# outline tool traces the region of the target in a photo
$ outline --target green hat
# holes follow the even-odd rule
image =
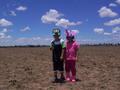
[[[56,34],[60,36],[61,34],[60,29],[58,28],[54,28],[52,31],[52,35],[56,35]]]

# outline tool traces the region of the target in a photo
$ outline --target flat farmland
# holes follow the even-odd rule
[[[120,46],[81,46],[79,50],[79,54],[77,64],[76,66],[77,70],[77,79],[80,79],[75,83],[68,82],[62,83],[52,83],[53,75],[52,66],[51,53],[48,47],[22,47],[0,48],[0,90],[120,90]]]

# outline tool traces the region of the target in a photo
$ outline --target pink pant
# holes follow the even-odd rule
[[[76,61],[74,60],[66,60],[65,63],[66,76],[66,77],[70,77],[70,71],[72,75],[72,78],[75,78],[76,76],[76,66],[75,68]]]

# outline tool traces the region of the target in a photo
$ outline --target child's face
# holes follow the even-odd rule
[[[74,41],[73,38],[68,36],[69,37],[66,37],[68,41],[69,42],[73,42]]]
[[[54,34],[56,35],[53,35],[54,39],[59,39],[60,36],[58,34]]]

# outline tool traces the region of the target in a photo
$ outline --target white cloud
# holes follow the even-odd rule
[[[8,30],[9,29],[5,28],[1,31],[0,32],[0,39],[8,39],[12,37],[9,35],[7,35]]]
[[[77,40],[81,45],[84,44],[82,45],[87,44],[88,44],[92,45],[93,43],[93,45],[98,43],[101,42],[94,39],[79,39]]]
[[[9,39],[10,38],[12,38],[12,36],[8,35],[5,37]]]
[[[62,15],[63,14],[60,14],[57,10],[53,9],[51,9],[47,12],[46,13],[46,14],[41,17],[42,22],[45,23],[56,23],[58,20]]]
[[[5,34],[4,33],[0,33],[0,39],[5,37]]]
[[[10,11],[10,15],[12,16],[16,16],[16,15],[15,11]]]
[[[104,6],[105,7],[102,7],[99,11],[98,9],[99,15],[99,16],[103,18],[104,17],[114,17],[118,15],[117,13],[112,11],[111,9]]]
[[[113,33],[104,32],[103,34],[108,36],[112,34]]]
[[[30,31],[32,29],[28,26],[27,26],[19,31],[23,32]]]
[[[9,35],[4,34],[6,33],[0,32],[0,39],[8,39],[12,37]]]
[[[119,25],[120,23],[120,18],[116,19],[115,19],[108,22],[104,23],[104,25],[109,26]]]
[[[118,27],[116,27],[112,29],[112,33],[116,33],[120,32],[120,27],[116,26]]]
[[[109,6],[112,7],[116,7],[118,5],[114,3],[110,3]]]
[[[115,39],[116,44],[119,40],[120,42],[120,27],[117,26],[113,28],[112,31],[113,32],[105,32],[104,29],[100,28],[93,29],[95,30],[94,31],[101,34],[102,35],[109,36],[109,39],[111,39],[111,42],[114,42]],[[114,40],[113,41],[113,39],[114,39]],[[116,41],[117,41],[117,42],[116,43]]]
[[[46,38],[45,41],[49,41],[48,42],[52,40],[52,38]]]
[[[56,25],[56,26],[60,26],[66,28],[69,26],[74,26],[79,25],[82,23],[80,21],[76,22],[71,22],[67,19],[61,17],[64,15],[58,12],[58,11],[54,9],[50,9],[47,13],[46,11],[46,14],[41,17],[41,20],[43,23],[47,23],[51,24],[52,23]]]
[[[116,0],[116,3],[120,4],[120,0]]]
[[[3,18],[1,19],[0,20],[0,26],[4,27],[13,25],[13,23],[12,22],[7,20]]]
[[[5,27],[1,32],[3,33],[7,33],[8,31],[7,27],[6,29]]]
[[[40,40],[42,38],[40,37],[33,37],[32,40]]]
[[[94,32],[101,34],[105,33],[104,32],[104,29],[102,28],[96,28],[95,27]]]
[[[56,24],[56,26],[60,26],[66,28],[69,26],[73,26],[80,25],[82,23],[80,22],[71,22],[67,19],[63,19],[63,18],[59,20]]]
[[[77,34],[79,33],[79,30],[71,30]]]
[[[31,39],[30,38],[26,38],[22,37],[15,40],[16,43],[24,43],[31,42]]]
[[[23,6],[20,6],[15,9],[19,11],[23,11],[27,10],[27,7]]]
[[[113,39],[117,41],[118,42],[120,42],[120,27],[116,26],[118,27],[113,28],[112,31],[113,35]]]
[[[43,37],[45,38],[41,37],[37,36],[39,37],[31,37],[29,38],[25,37],[17,38],[14,42],[15,45],[49,45],[51,40],[53,40],[47,37]]]

